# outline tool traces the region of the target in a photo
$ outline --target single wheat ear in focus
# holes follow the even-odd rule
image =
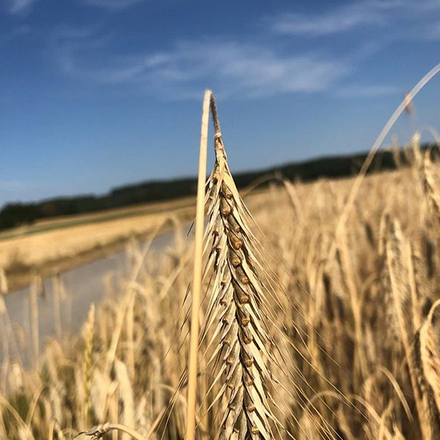
[[[240,196],[229,168],[221,133],[214,98],[211,102],[215,131],[214,139],[215,155],[215,165],[207,183],[206,203],[208,220],[204,238],[206,265],[203,273],[208,286],[206,311],[199,342],[199,351],[212,379],[206,400],[209,416],[218,425],[217,438],[228,439],[272,439],[274,430],[278,423],[272,412],[270,391],[273,386],[270,364],[276,361],[268,348],[275,344],[269,335],[269,294],[264,285],[263,265],[255,241],[248,224],[250,216]]]

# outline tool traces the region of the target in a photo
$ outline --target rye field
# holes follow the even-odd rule
[[[12,290],[25,286],[32,282],[36,274],[42,277],[49,277],[68,269],[112,253],[131,238],[142,239],[156,231],[169,230],[175,218],[179,221],[190,221],[194,216],[194,200],[190,198],[183,198],[178,200],[109,210],[99,213],[84,214],[39,221],[31,225],[0,232],[0,266],[8,278],[8,288]]]
[[[90,306],[81,334],[46,341],[44,351],[32,367],[26,367],[6,348],[0,378],[0,440],[123,439],[253,439],[433,440],[440,438],[440,184],[437,148],[421,149],[417,132],[410,145],[394,149],[397,171],[303,184],[279,178],[269,183],[267,191],[239,193],[231,173],[213,101],[207,96],[201,142],[206,136],[209,103],[213,110],[215,163],[205,183],[202,172],[197,221],[190,234],[184,234],[179,219],[174,216],[174,245],[160,254],[151,255],[148,248],[132,240],[126,251],[131,265],[130,275],[120,282],[118,296],[111,295],[102,303]],[[4,347],[20,343],[20,332],[11,322],[4,300],[0,298],[0,330]],[[38,305],[34,299],[31,325],[38,326]],[[7,277],[2,276],[2,290],[7,291]],[[129,219],[140,224],[142,217]],[[153,240],[153,227],[147,236]]]

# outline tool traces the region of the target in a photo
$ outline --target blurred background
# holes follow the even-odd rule
[[[204,88],[212,88],[217,98],[233,171],[253,170],[320,157],[366,151],[404,94],[435,64],[440,36],[440,4],[437,0],[303,1],[244,2],[187,0],[4,0],[0,7],[0,136],[2,147],[0,166],[0,203],[37,200],[63,195],[104,194],[116,187],[148,180],[195,176],[196,171],[201,105]],[[418,125],[438,126],[438,113],[435,108],[440,88],[435,83],[418,97],[415,104]],[[393,130],[400,143],[407,142],[413,130],[404,118]],[[423,131],[422,139],[432,140],[432,136]]]

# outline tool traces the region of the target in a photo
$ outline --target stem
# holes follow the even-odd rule
[[[411,102],[414,98],[424,87],[430,80],[440,72],[440,62],[424,76],[404,98],[389,119],[385,125],[374,143],[357,176],[350,191],[346,204],[341,214],[336,228],[335,237],[330,251],[328,260],[332,261],[336,252],[336,246],[337,240],[344,229],[350,213],[364,178],[373,160],[376,153],[382,144],[391,129],[397,120],[404,111],[409,101]]]
[[[202,278],[202,261],[204,220],[205,204],[204,206],[207,157],[208,128],[209,120],[209,114],[212,98],[212,91],[206,90],[204,95],[202,119],[199,162],[196,217],[195,238],[194,269],[193,276],[192,293],[191,325],[189,359],[188,366],[188,376],[187,423],[185,440],[195,440],[196,416],[197,375],[198,366],[197,359],[199,332],[199,314]]]

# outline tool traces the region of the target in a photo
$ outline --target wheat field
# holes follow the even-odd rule
[[[9,287],[14,290],[30,283],[37,273],[44,277],[48,277],[76,266],[112,253],[122,244],[131,238],[141,239],[156,230],[166,231],[176,218],[182,221],[190,221],[194,214],[193,202],[192,198],[185,198],[176,201],[151,204],[146,206],[123,208],[109,210],[104,213],[95,213],[40,221],[33,225],[4,232],[0,235],[0,267],[7,273]]]
[[[214,143],[216,160],[206,184],[206,195],[200,205],[204,211],[200,311],[191,306],[196,284],[195,240],[191,234],[186,238],[176,220],[174,246],[159,255],[151,255],[132,243],[127,249],[132,266],[131,275],[119,284],[120,295],[107,298],[102,304],[92,305],[81,334],[46,342],[45,351],[31,369],[24,369],[19,359],[5,350],[0,379],[0,439],[10,440],[115,439],[293,439],[385,439],[440,439],[440,333],[438,317],[440,310],[440,192],[439,171],[434,152],[421,150],[417,133],[410,146],[395,150],[397,171],[365,176],[350,210],[346,210],[355,179],[323,180],[307,184],[278,179],[257,196],[240,195],[234,183],[219,126],[215,123]],[[18,342],[20,330],[11,325],[5,303],[0,299],[0,330],[4,348]],[[190,333],[194,331],[194,315],[199,325],[196,341],[196,373],[189,363]],[[412,166],[401,166],[403,155]]]

